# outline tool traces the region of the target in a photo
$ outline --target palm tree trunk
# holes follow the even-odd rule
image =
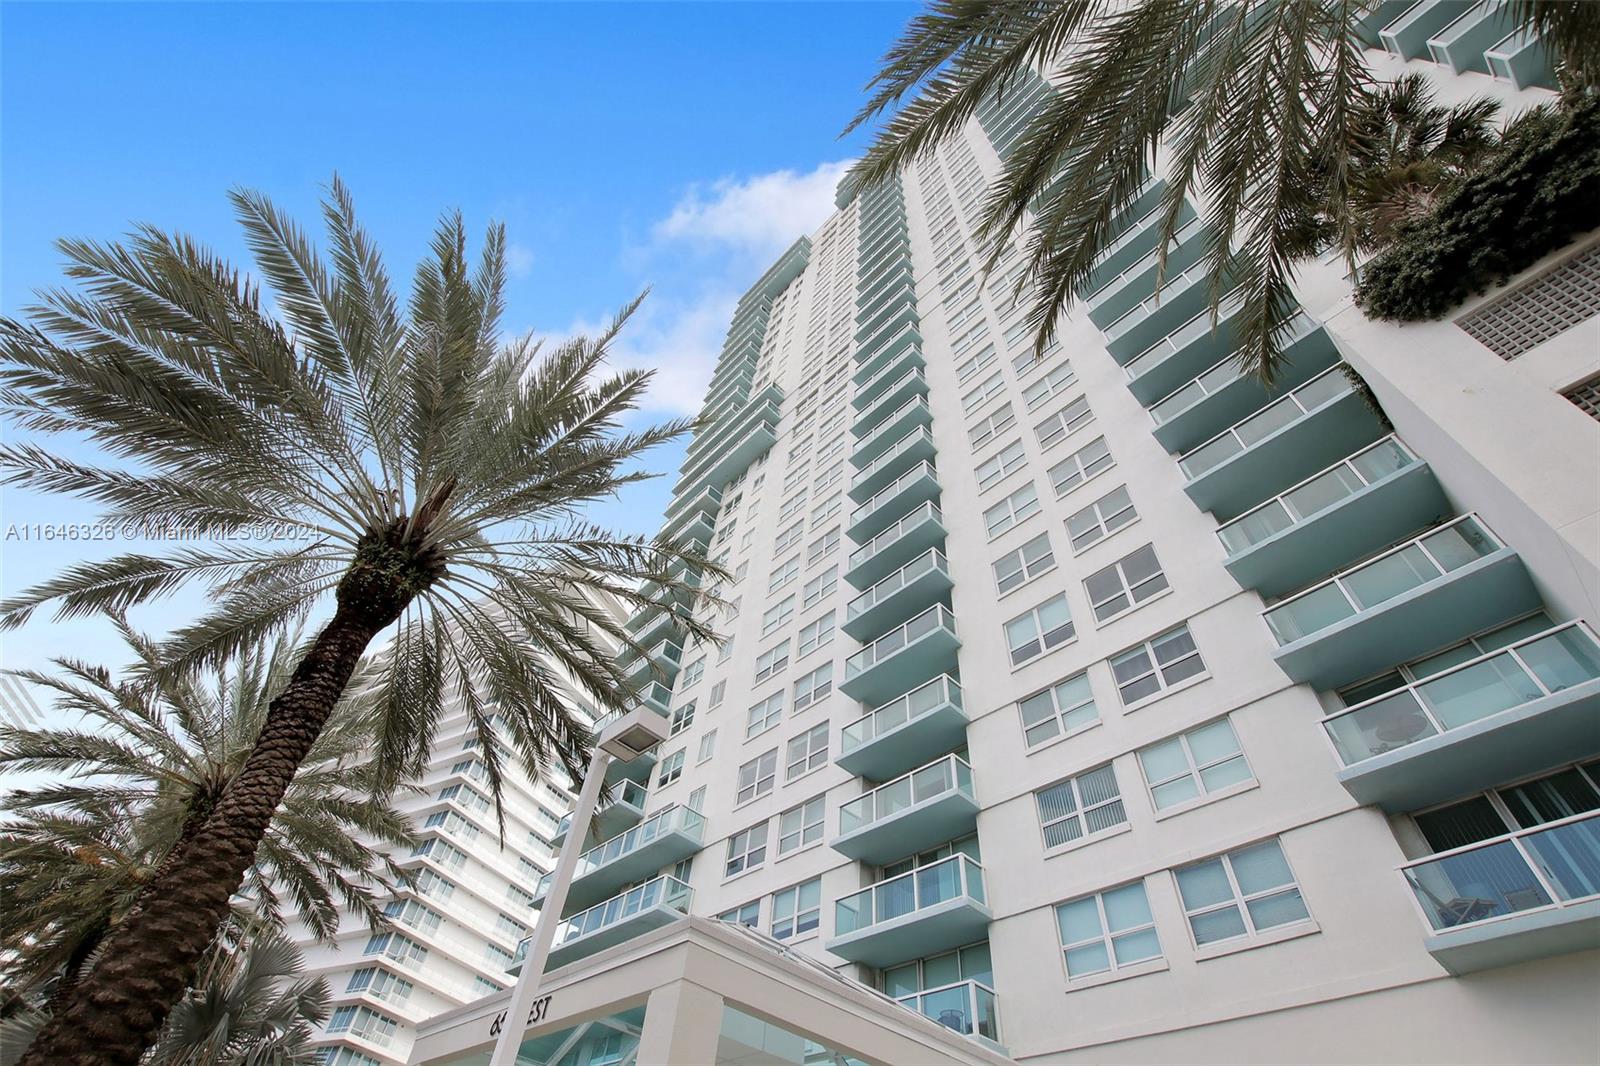
[[[413,592],[393,587],[380,591],[368,573],[367,580],[342,583],[337,611],[296,669],[287,687],[273,700],[256,745],[211,816],[190,839],[181,862],[165,863],[141,894],[137,908],[109,934],[99,963],[79,982],[68,1003],[36,1037],[19,1066],[134,1066],[156,1039],[169,1012],[194,981],[200,961],[229,910],[231,896],[241,882],[294,775],[319,734],[370,641],[400,614]]]

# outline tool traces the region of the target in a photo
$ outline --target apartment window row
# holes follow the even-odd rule
[[[822,899],[820,876],[779,891],[771,895],[769,904],[771,917],[769,935],[778,940],[791,939],[819,928]],[[762,899],[758,899],[717,915],[719,920],[759,929]]]

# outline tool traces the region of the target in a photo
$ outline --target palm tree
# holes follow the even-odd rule
[[[241,650],[235,661],[204,679],[166,674],[158,646],[118,618],[114,622],[135,659],[124,676],[68,658],[54,660],[58,672],[15,671],[15,675],[56,693],[58,709],[85,717],[81,729],[27,729],[0,725],[0,774],[43,771],[59,780],[45,787],[14,790],[0,801],[0,897],[8,900],[8,920],[0,935],[13,993],[49,989],[52,1007],[64,1004],[107,935],[119,925],[171,854],[203,824],[242,767],[267,716],[271,698],[286,686],[298,659],[297,641],[287,637]],[[383,853],[413,842],[406,818],[369,790],[374,776],[368,746],[375,709],[372,696],[363,691],[340,701],[278,807],[234,900],[235,905],[276,926],[287,898],[315,936],[330,942],[338,930],[341,903],[374,924],[383,922],[374,890],[387,890],[402,875]]]
[[[1204,256],[1213,316],[1229,291],[1237,291],[1241,366],[1271,380],[1291,307],[1294,264],[1312,251],[1322,228],[1306,224],[1321,215],[1351,262],[1361,242],[1355,179],[1363,110],[1374,90],[1361,58],[1361,30],[1377,0],[931,0],[887,53],[851,130],[894,111],[853,173],[857,183],[879,182],[956,133],[983,101],[1009,92],[1034,71],[1061,68],[1054,91],[1026,123],[984,204],[980,229],[995,256],[1032,215],[1024,275],[1038,285],[1030,317],[1040,349],[1050,341],[1058,317],[1117,231],[1118,216],[1138,193],[1162,148],[1167,185],[1158,224],[1162,264],[1186,198],[1203,189],[1209,233]],[[1600,5],[1566,0],[1516,0],[1512,10],[1519,25],[1535,27],[1564,59],[1569,80],[1589,86],[1600,82]]]
[[[4,483],[78,495],[104,504],[109,521],[154,525],[191,545],[78,564],[0,604],[0,626],[17,626],[47,603],[62,617],[128,608],[188,587],[208,589],[214,607],[168,639],[162,654],[170,670],[223,662],[237,648],[329,608],[285,687],[271,700],[260,735],[211,812],[146,885],[127,917],[108,935],[101,959],[33,1044],[31,1063],[136,1062],[188,986],[295,775],[373,640],[390,632],[377,683],[376,766],[390,782],[420,770],[447,695],[468,711],[498,800],[501,762],[489,730],[497,713],[531,773],[557,762],[580,776],[593,740],[562,700],[569,683],[606,708],[628,701],[627,679],[608,653],[615,642],[638,647],[594,596],[642,606],[642,582],[682,591],[670,567],[707,562],[692,545],[617,536],[581,520],[584,507],[650,475],[632,465],[644,451],[693,428],[688,420],[623,430],[651,380],[649,372],[602,373],[608,346],[638,303],[634,301],[598,337],[569,339],[546,354],[532,339],[501,336],[506,264],[504,227],[492,226],[473,267],[460,213],[441,219],[404,308],[343,184],[335,180],[324,205],[330,260],[264,196],[243,190],[230,195],[254,256],[254,278],[231,267],[194,240],[143,226],[124,242],[60,241],[74,289],[45,291],[23,321],[0,317],[0,403],[18,427],[42,436],[74,434],[110,455],[98,465],[23,442],[0,447]],[[692,636],[715,636],[674,602]]]

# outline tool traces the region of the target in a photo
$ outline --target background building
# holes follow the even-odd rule
[[[744,924],[813,956],[961,1033],[1025,1061],[1577,1061],[1594,1056],[1600,936],[1600,647],[1591,628],[1600,598],[1600,436],[1594,380],[1600,371],[1600,245],[1593,234],[1441,322],[1396,326],[1364,319],[1338,262],[1306,270],[1289,371],[1271,391],[1232,368],[1228,305],[1213,331],[1200,282],[1185,272],[1205,238],[1203,221],[1183,230],[1158,299],[1153,252],[1159,176],[1138,200],[1052,348],[1038,357],[1012,289],[1022,257],[1011,249],[986,280],[973,230],[979,201],[1026,114],[1050,90],[1042,80],[981,111],[961,136],[893,184],[839,199],[839,212],[783,256],[740,302],[667,518],[666,531],[701,538],[734,579],[714,587],[722,648],[687,648],[664,610],[632,621],[660,671],[647,694],[674,731],[653,757],[613,768],[636,779],[602,815],[594,847],[581,861],[550,964],[560,968],[690,913]],[[1425,69],[1445,100],[1489,93],[1515,110],[1551,96],[1516,79],[1538,43],[1490,35],[1495,6],[1426,2],[1373,26],[1371,61],[1380,76]]]

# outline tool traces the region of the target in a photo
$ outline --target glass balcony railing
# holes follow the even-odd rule
[[[1151,406],[1150,414],[1154,422],[1159,426],[1188,411],[1203,400],[1236,381],[1242,376],[1242,370],[1236,358],[1231,354]]]
[[[1523,28],[1503,38],[1484,53],[1489,73],[1496,79],[1509,82],[1514,89],[1520,90],[1533,86],[1554,87],[1554,77],[1550,51],[1535,29]]]
[[[1323,725],[1345,767],[1393,751],[1600,678],[1600,642],[1585,625],[1574,621],[1476,658],[1434,676],[1355,705],[1326,718]]]
[[[1175,297],[1204,279],[1210,270],[1210,265],[1204,261],[1191,266],[1179,274],[1168,278],[1157,292],[1146,298],[1105,327],[1104,332],[1108,343],[1113,342],[1155,314],[1163,305],[1171,303]]]
[[[634,672],[651,663],[658,663],[664,667],[681,662],[682,648],[678,643],[662,640],[642,654],[630,650],[620,657],[617,664],[625,671]]]
[[[1141,233],[1145,232],[1146,226],[1154,224],[1165,205],[1161,200],[1157,199],[1136,219],[1129,224],[1118,237],[1104,247],[1096,258],[1102,261],[1112,258],[1125,247],[1137,240]],[[1086,296],[1093,295],[1091,290]]]
[[[1218,537],[1230,555],[1236,555],[1355,495],[1378,480],[1421,461],[1395,437],[1390,436],[1298,484],[1218,528]]]
[[[892,434],[907,422],[913,422],[925,425],[931,421],[931,414],[926,397],[917,394],[860,433],[852,454],[853,465],[862,466],[885,447]]]
[[[1345,571],[1264,611],[1262,616],[1280,646],[1287,645],[1389,601],[1503,548],[1503,544],[1473,516],[1466,515]]]
[[[557,927],[552,948],[552,961],[558,964],[567,961],[556,954],[576,941],[594,937],[608,930],[617,930],[631,919],[654,911],[669,920],[689,913],[692,900],[692,889],[685,883],[671,876],[660,876],[586,909],[561,922]],[[526,957],[526,947],[519,945],[514,965]],[[560,954],[571,956],[570,950]]]
[[[953,634],[955,630],[955,619],[950,610],[938,603],[866,646],[846,660],[845,677],[848,681],[882,664],[924,638],[941,631]]]
[[[881,371],[865,384],[857,389],[852,401],[853,407],[859,412],[882,405],[880,397],[899,393],[905,387],[915,382],[920,384],[919,392],[927,392],[920,351],[909,349],[900,357],[896,357]],[[904,365],[905,355],[915,355],[915,364],[908,369]],[[880,420],[874,417],[871,425]],[[857,421],[861,420],[862,415],[858,414]]]
[[[684,806],[672,806],[661,811],[620,835],[583,853],[579,858],[573,874],[574,880],[600,869],[636,851],[660,837],[672,832],[681,832],[697,838],[702,834],[705,818],[699,813]],[[554,875],[553,871],[539,880],[535,893],[537,897],[546,892]]]
[[[923,553],[886,578],[881,580],[848,603],[846,614],[846,623],[858,618],[913,583],[925,574],[937,572],[948,576],[948,562],[943,552],[935,548]]]
[[[840,836],[845,835],[890,818],[908,809],[949,793],[958,792],[974,800],[971,766],[964,760],[951,754],[884,784],[841,806],[840,811]]]
[[[1431,930],[1438,934],[1481,925],[1532,911],[1558,909],[1600,896],[1600,811],[1592,811],[1417,860],[1400,868]]]
[[[844,725],[841,734],[841,755],[847,756],[856,749],[927,714],[948,706],[962,707],[962,690],[957,681],[949,675],[943,675]]]
[[[1160,248],[1153,250],[1113,277],[1109,278],[1086,296],[1086,305],[1092,310],[1100,306],[1118,290],[1123,283],[1156,266],[1160,255]],[[1204,225],[1203,220],[1197,216],[1180,227],[1173,234],[1168,253],[1170,257],[1171,250],[1201,231]]]
[[[618,783],[611,801],[598,807],[594,816],[596,822],[601,821],[610,810],[623,808],[633,808],[642,811],[647,797],[647,788],[642,784],[629,780],[624,780]],[[570,811],[560,821],[552,840],[559,844],[570,830],[575,814]]]
[[[879,371],[872,364],[899,348],[902,343],[909,343],[913,340],[920,341],[921,337],[916,323],[909,323],[890,335],[858,348],[855,358],[858,368],[855,380],[860,383]]]
[[[897,998],[897,1002],[963,1035],[997,1045],[1001,1042],[996,993],[989,986],[974,980],[970,980]]]
[[[871,515],[888,501],[901,493],[918,479],[927,478],[937,483],[937,471],[931,460],[924,460],[900,476],[888,486],[880,490],[872,497],[856,508],[851,515],[851,525],[855,526]]]
[[[963,897],[981,904],[986,904],[982,865],[964,854],[959,854],[886,880],[836,901],[835,935],[841,937]]]
[[[934,443],[931,431],[926,426],[913,429],[867,466],[856,472],[851,480],[850,491],[853,499],[860,499],[863,493],[872,491],[871,487],[885,480],[896,467],[904,465],[912,455],[930,456],[934,451]]]
[[[1333,367],[1251,415],[1179,458],[1178,464],[1185,477],[1192,481],[1240,454],[1319,407],[1352,391],[1352,386],[1339,367]]]
[[[1123,366],[1129,381],[1135,381],[1182,353],[1187,347],[1202,338],[1225,331],[1228,323],[1241,307],[1242,301],[1234,296],[1228,296],[1220,303],[1215,324],[1209,310],[1201,311],[1136,355]],[[1317,328],[1318,324],[1307,315],[1298,312],[1287,327],[1285,346],[1294,342]],[[1236,352],[1230,352],[1224,362],[1236,359]],[[1168,421],[1177,411],[1171,411],[1165,416]]]

